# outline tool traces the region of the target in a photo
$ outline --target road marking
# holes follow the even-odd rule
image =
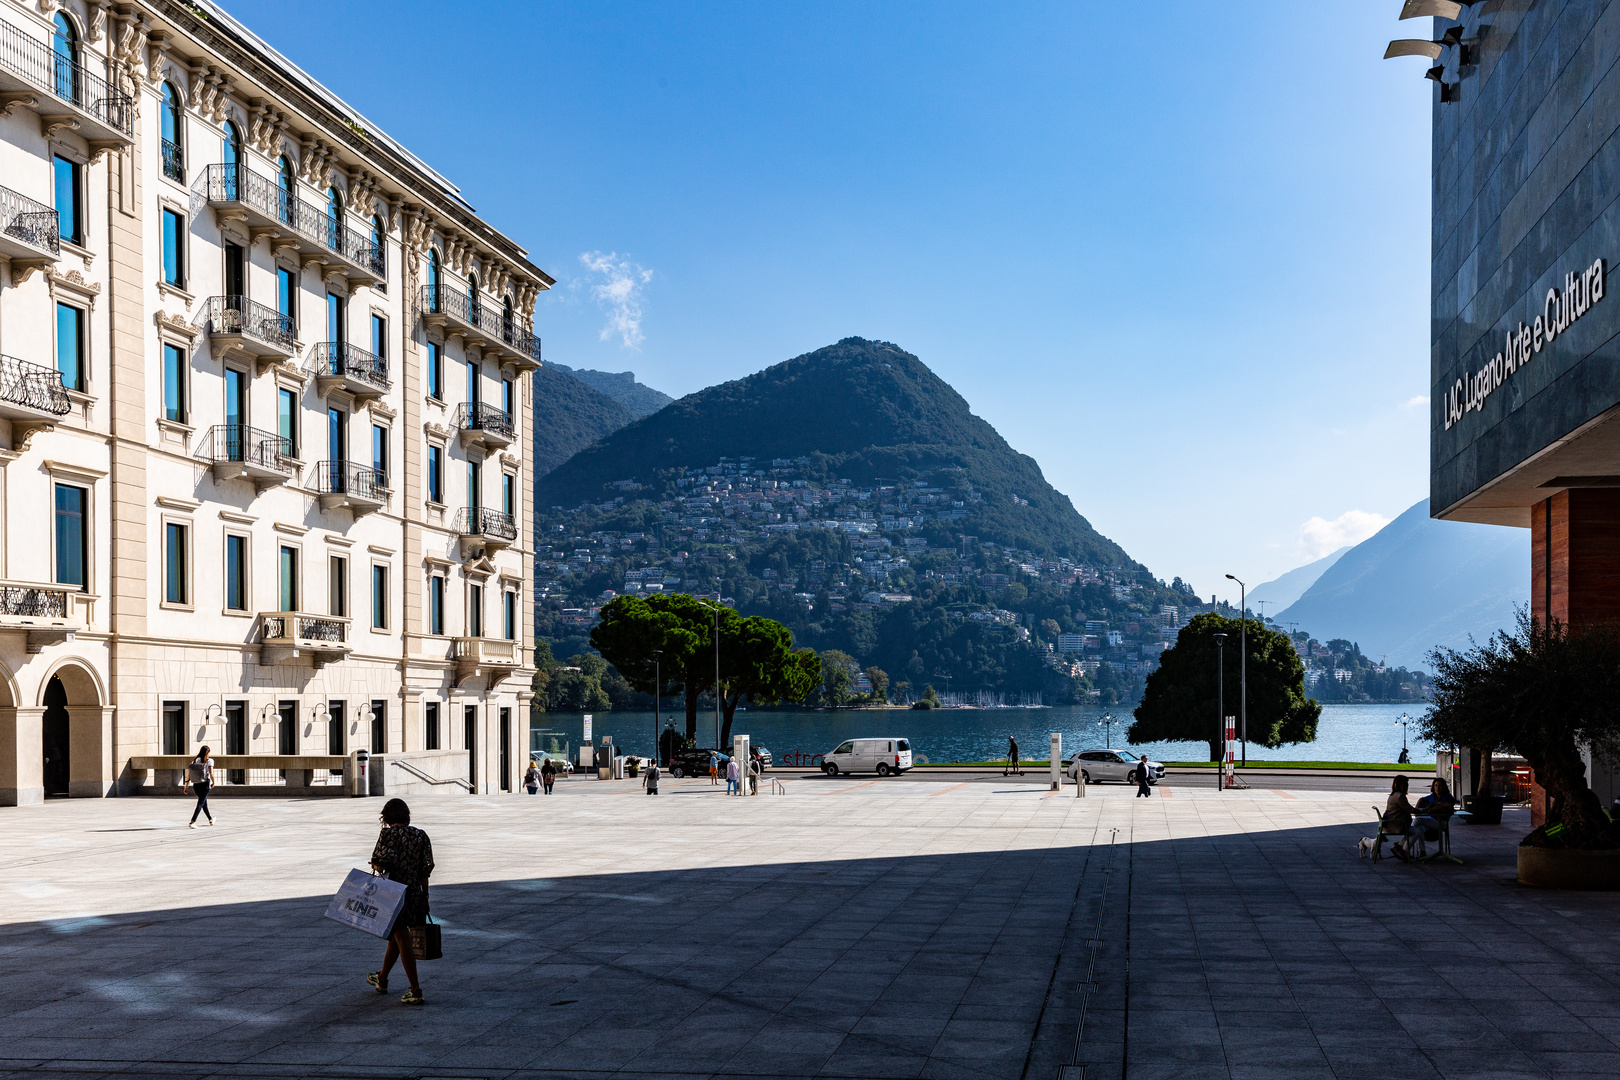
[[[1291,800],[1297,798],[1294,795],[1279,789],[1272,789],[1272,793],[1282,798]]]
[[[855,790],[862,787],[869,786],[881,782],[875,780],[859,784],[854,785],[850,787],[822,793],[828,795]]]
[[[1157,794],[1164,798],[1169,798],[1173,796],[1173,790],[1166,786],[1159,786],[1154,789]]]
[[[931,793],[928,797],[936,797],[959,788],[967,786],[969,782],[960,782],[937,792]]]

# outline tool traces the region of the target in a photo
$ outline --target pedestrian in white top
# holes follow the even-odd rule
[[[739,789],[740,775],[740,768],[735,758],[731,758],[726,765],[727,794],[735,794]]]
[[[212,785],[212,773],[213,767],[208,746],[203,746],[194,760],[188,765],[186,780],[192,787],[197,797],[197,803],[188,827],[196,829],[198,813],[206,815],[208,826],[215,824],[208,806],[207,798]]]

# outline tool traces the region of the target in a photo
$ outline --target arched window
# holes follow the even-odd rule
[[[224,128],[224,138],[222,146],[222,183],[224,187],[224,198],[228,201],[236,201],[243,185],[241,175],[245,167],[245,157],[243,151],[243,139],[239,128],[234,122],[226,121]]]
[[[511,345],[515,340],[515,322],[512,298],[509,294],[505,299],[503,308],[502,323],[503,340]]]
[[[80,49],[78,32],[63,12],[59,11],[54,16],[53,48],[55,92],[58,96],[75,103],[81,101],[79,70]]]
[[[180,95],[172,83],[164,82],[161,88],[162,103],[161,110],[161,146],[164,175],[183,184],[185,180],[183,141],[183,115]]]
[[[327,246],[336,251],[340,251],[342,247],[342,223],[343,207],[341,195],[335,187],[329,187],[327,194]]]
[[[427,276],[428,298],[428,307],[430,311],[436,312],[440,311],[440,265],[439,256],[436,249],[430,249],[428,259]]]
[[[469,275],[467,294],[468,316],[469,321],[476,323],[479,318],[479,284],[477,274]]]
[[[385,280],[377,287],[386,292],[386,232],[382,219],[378,216],[374,215],[371,222],[371,232],[370,237],[373,248],[373,269]]]
[[[278,161],[278,188],[280,217],[283,222],[292,223],[295,217],[296,190],[293,167],[289,159],[283,155]]]

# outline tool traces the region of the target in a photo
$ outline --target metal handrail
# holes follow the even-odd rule
[[[91,72],[80,62],[57,52],[50,44],[33,37],[8,22],[0,21],[0,66],[60,99],[89,114],[128,137],[133,134],[134,102],[132,97],[112,88],[107,81]]]
[[[514,314],[511,319],[506,318],[504,305],[494,300],[473,299],[465,288],[457,289],[443,283],[436,285],[423,285],[420,298],[422,312],[434,314],[443,314],[479,331],[491,339],[501,341],[519,353],[531,357],[538,362],[541,358],[541,339],[532,334],[532,323],[526,318]]]
[[[295,328],[292,317],[242,296],[212,296],[206,300],[198,322],[205,325],[210,334],[241,334],[290,351],[294,348]]]
[[[70,412],[72,405],[58,371],[12,357],[0,355],[0,400],[61,416]]]
[[[511,541],[517,537],[517,529],[512,516],[503,512],[481,507],[465,507],[457,512],[454,524],[456,531],[463,536],[482,536]]]
[[[347,620],[306,615],[300,612],[261,614],[261,643],[271,643],[289,640],[303,640],[342,643],[346,641]],[[294,632],[291,636],[287,633],[289,622]]]
[[[31,585],[23,586],[5,585],[0,587],[0,615],[42,618],[66,618],[68,613],[68,589],[46,585],[36,586]]]
[[[202,456],[216,463],[241,463],[276,471],[290,476],[294,470],[291,440],[274,433],[239,424],[220,424],[212,426]]]
[[[295,232],[379,276],[385,272],[382,249],[365,234],[330,216],[325,209],[300,199],[296,190],[283,188],[279,181],[255,173],[243,163],[206,165],[199,187],[209,202],[243,203],[263,215],[279,221]]]
[[[382,471],[359,463],[342,460],[323,460],[316,464],[316,490],[323,494],[346,494],[361,498],[386,501],[391,493],[387,485],[386,474]]]
[[[391,386],[386,359],[347,342],[322,342],[312,345],[310,352],[310,368],[317,377],[351,377],[386,392]]]
[[[167,139],[161,139],[161,145],[163,172],[165,176],[183,184],[185,179],[184,151],[182,145]]]
[[[482,402],[463,403],[458,406],[455,418],[457,428],[463,430],[484,430],[512,439],[515,435],[515,428],[511,414]]]
[[[8,188],[0,187],[0,232],[35,247],[49,251],[53,255],[60,255],[60,225],[57,211]]]

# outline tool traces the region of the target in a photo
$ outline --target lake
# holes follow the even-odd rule
[[[789,754],[823,754],[846,738],[899,736],[910,739],[914,752],[933,762],[990,760],[1005,753],[1008,734],[1018,739],[1022,757],[1045,759],[1050,731],[1062,733],[1064,754],[1112,743],[1162,761],[1201,761],[1207,758],[1206,743],[1162,742],[1130,746],[1123,739],[1130,722],[1130,712],[1078,705],[1037,709],[902,711],[738,711],[733,733],[751,735],[753,745],[769,747],[778,763],[785,763]],[[1396,762],[1402,746],[1402,714],[1415,718],[1427,710],[1425,705],[1323,705],[1316,742],[1270,749],[1250,743],[1249,760],[1311,760]],[[593,736],[610,735],[625,754],[648,755],[654,746],[656,719],[649,710],[593,713]],[[582,714],[543,714],[540,731],[531,731],[531,751],[549,749],[554,739],[558,750],[576,758],[582,730]],[[713,710],[699,713],[698,742],[711,746],[716,735]],[[1414,727],[1407,737],[1414,762],[1433,761],[1433,749],[1416,738]],[[682,716],[665,711],[682,731]],[[1114,722],[1103,724],[1110,712]]]

